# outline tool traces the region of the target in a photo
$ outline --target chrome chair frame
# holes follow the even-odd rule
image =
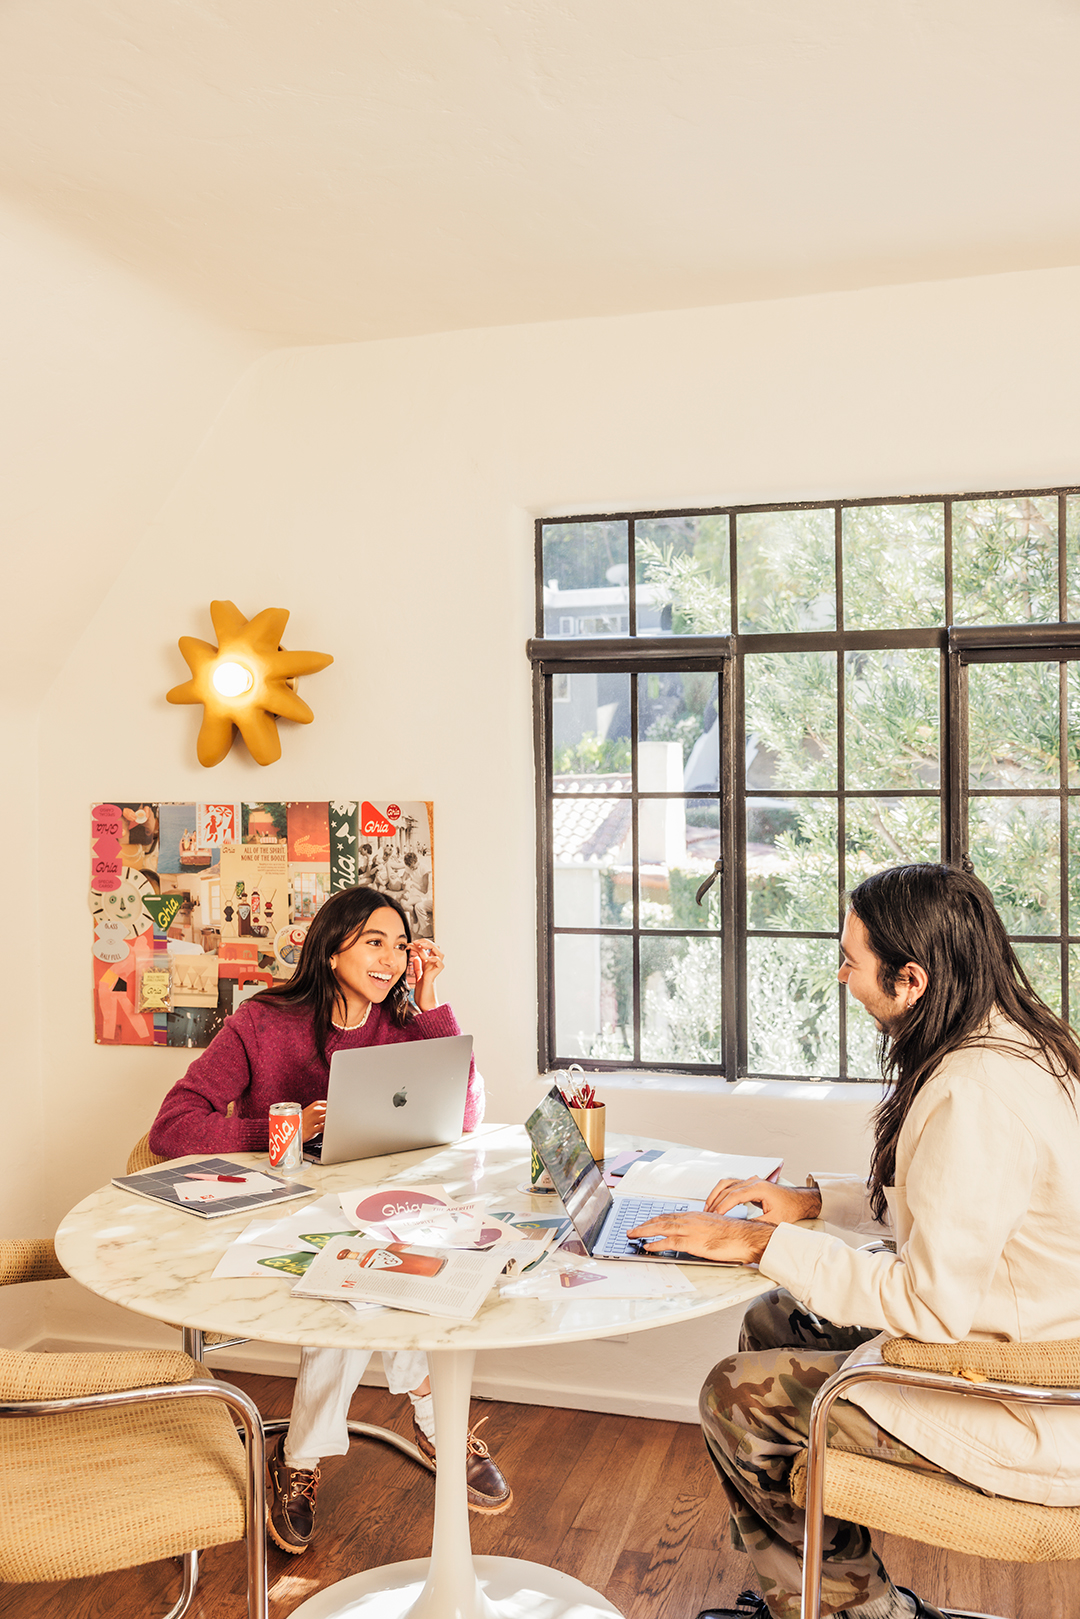
[[[824,1505],[824,1489],[828,1419],[833,1403],[859,1383],[885,1383],[957,1393],[971,1398],[1049,1406],[1080,1406],[1080,1388],[1038,1387],[992,1381],[974,1382],[965,1378],[889,1364],[871,1362],[842,1368],[823,1384],[813,1402],[809,1422],[801,1619],[820,1619]],[[1003,1617],[949,1608],[948,1619],[1003,1619]]]
[[[249,1619],[268,1619],[268,1597],[265,1528],[265,1454],[264,1425],[255,1403],[240,1388],[208,1378],[52,1400],[0,1401],[0,1418],[47,1417],[51,1415],[149,1404],[167,1400],[209,1398],[220,1400],[230,1408],[245,1438],[246,1468],[245,1491],[248,1607]],[[198,1549],[183,1554],[182,1562],[183,1583],[180,1597],[164,1619],[181,1619],[193,1599],[198,1579]]]

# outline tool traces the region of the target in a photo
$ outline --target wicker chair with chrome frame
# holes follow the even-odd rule
[[[182,1558],[182,1593],[165,1619],[180,1619],[194,1598],[200,1549],[246,1539],[249,1619],[267,1619],[264,1434],[257,1407],[242,1390],[200,1375],[199,1364],[177,1351],[64,1354],[0,1350],[0,1451],[0,1581],[29,1583],[89,1577],[171,1557]],[[0,1241],[0,1284],[65,1277],[50,1239],[22,1242]]]
[[[820,1619],[823,1519],[827,1515],[950,1550],[1003,1561],[1037,1563],[1080,1558],[1080,1507],[1049,1507],[992,1495],[932,1474],[915,1472],[860,1454],[826,1448],[827,1423],[832,1404],[859,1383],[880,1382],[954,1392],[972,1398],[1054,1406],[1080,1406],[1080,1339],[1024,1344],[979,1340],[935,1346],[900,1337],[885,1342],[882,1357],[840,1369],[820,1388],[811,1408],[808,1449],[797,1459],[790,1482],[792,1497],[806,1512],[801,1619]],[[1001,1619],[967,1610],[948,1609],[954,1619]]]

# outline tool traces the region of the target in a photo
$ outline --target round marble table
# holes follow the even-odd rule
[[[742,1267],[687,1267],[696,1292],[654,1301],[583,1299],[574,1291],[555,1301],[501,1297],[494,1290],[473,1320],[463,1322],[393,1310],[351,1321],[333,1302],[295,1298],[289,1277],[209,1279],[224,1250],[253,1217],[249,1214],[205,1221],[109,1185],[86,1198],[65,1217],[56,1234],[56,1251],[69,1274],[87,1288],[135,1312],[186,1327],[279,1343],[326,1347],[425,1350],[429,1356],[439,1462],[431,1559],[368,1569],[318,1593],[295,1610],[296,1619],[400,1619],[557,1619],[572,1611],[575,1619],[617,1613],[600,1594],[554,1569],[517,1559],[471,1556],[464,1473],[473,1362],[477,1349],[534,1346],[628,1333],[700,1316],[755,1298],[764,1288],[756,1270]],[[520,1191],[529,1176],[529,1144],[522,1126],[489,1125],[445,1148],[328,1167],[305,1166],[299,1176],[318,1195],[389,1181],[440,1183],[455,1197],[494,1196],[493,1206],[549,1212],[557,1200]],[[266,1167],[263,1155],[228,1154],[251,1167]],[[619,1135],[612,1146],[663,1145]],[[300,1200],[279,1207],[282,1215],[305,1206]]]

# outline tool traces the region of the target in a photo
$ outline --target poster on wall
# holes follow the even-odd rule
[[[91,809],[91,892],[94,1040],[107,1045],[205,1047],[244,999],[293,974],[310,920],[335,892],[361,883],[394,897],[406,913],[413,936],[433,937],[433,815],[431,802],[381,799],[194,803],[104,801]]]

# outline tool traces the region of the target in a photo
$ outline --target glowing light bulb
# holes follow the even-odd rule
[[[250,670],[237,662],[225,661],[219,663],[212,673],[212,685],[220,695],[228,697],[237,697],[249,692],[254,684],[254,678]]]
[[[314,718],[310,707],[297,696],[294,687],[297,677],[319,671],[334,661],[328,653],[283,651],[282,639],[289,616],[286,609],[266,608],[249,621],[231,601],[213,601],[209,607],[218,641],[217,646],[194,637],[180,636],[179,647],[193,678],[165,693],[169,703],[203,705],[204,712],[197,745],[199,763],[211,768],[227,756],[238,729],[256,763],[267,766],[280,758],[281,748],[276,723],[278,717],[306,725]]]

